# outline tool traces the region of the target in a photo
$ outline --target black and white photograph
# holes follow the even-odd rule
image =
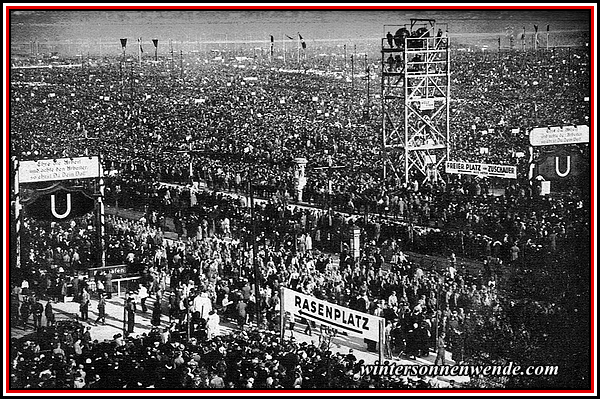
[[[168,3],[4,3],[4,394],[173,394],[425,394],[592,394],[596,393],[595,224],[595,177],[596,11],[596,3],[469,4]]]

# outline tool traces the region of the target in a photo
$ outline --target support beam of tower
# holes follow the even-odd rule
[[[436,20],[424,19],[411,19],[410,24],[401,26],[393,25],[384,25],[384,36],[381,48],[382,77],[381,81],[382,121],[382,151],[385,158],[384,175],[385,179],[389,168],[396,176],[397,181],[407,183],[414,180],[423,182],[443,180],[440,173],[447,160],[450,146],[449,139],[450,67],[449,39],[446,24],[436,24]]]

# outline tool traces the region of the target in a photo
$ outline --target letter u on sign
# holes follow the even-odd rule
[[[571,157],[569,156],[566,157],[566,172],[564,172],[564,173],[560,171],[559,162],[560,159],[557,155],[555,158],[555,170],[556,174],[560,177],[565,177],[570,173],[571,165]]]
[[[71,212],[71,194],[67,192],[66,197],[66,208],[65,212],[61,214],[57,213],[56,209],[55,208],[56,202],[56,198],[55,194],[52,194],[50,199],[51,203],[51,209],[52,215],[58,219],[63,219],[67,217]]]

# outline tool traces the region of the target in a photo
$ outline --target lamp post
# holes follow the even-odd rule
[[[251,216],[252,234],[251,232],[252,246],[252,259],[255,282],[255,298],[256,316],[257,328],[259,328],[262,321],[262,317],[260,301],[260,272],[257,260],[257,247],[256,224],[254,193],[253,182],[255,169],[255,165],[251,156],[252,151],[252,147],[245,147],[244,152],[245,157],[250,163],[250,171],[248,179],[249,191],[250,196]]]

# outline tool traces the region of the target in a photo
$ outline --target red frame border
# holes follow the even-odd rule
[[[107,393],[119,393],[124,394],[133,393],[156,394],[172,393],[225,394],[231,393],[250,394],[275,394],[307,392],[328,394],[339,393],[395,394],[426,393],[430,394],[445,393],[546,393],[595,393],[594,354],[594,302],[595,298],[594,285],[594,140],[594,107],[595,103],[594,90],[595,55],[594,50],[595,6],[451,6],[296,6],[292,5],[284,6],[271,5],[267,6],[109,6],[105,5],[73,6],[26,6],[10,5],[4,7],[6,12],[6,74],[8,79],[10,68],[10,12],[14,10],[162,10],[326,10],[499,10],[552,10],[561,9],[590,11],[590,47],[591,87],[590,104],[592,112],[590,116],[591,138],[590,144],[591,168],[591,195],[590,200],[591,232],[591,296],[591,357],[590,390],[484,390],[435,389],[429,390],[266,390],[117,390],[112,391],[106,390],[10,390],[7,386],[3,393],[12,394],[30,394],[51,393],[56,394]],[[10,95],[7,87],[6,94],[6,168],[5,185],[10,183],[10,122],[9,113]],[[10,314],[8,310],[10,296],[10,283],[7,277],[6,288],[5,314],[8,329]],[[6,228],[6,264],[10,265],[9,241],[11,224],[7,223]],[[10,357],[6,357],[6,382],[10,383]],[[10,215],[10,187],[7,188],[6,215]],[[9,277],[10,266],[5,271]],[[10,331],[8,331],[8,337],[10,341]]]

